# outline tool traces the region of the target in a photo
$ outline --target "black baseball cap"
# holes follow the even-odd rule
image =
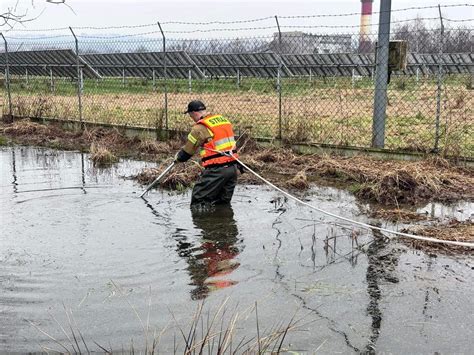
[[[205,110],[206,108],[203,102],[202,102],[198,100],[194,100],[190,102],[189,103],[187,109],[188,110],[183,113],[186,114],[192,112],[196,112]]]

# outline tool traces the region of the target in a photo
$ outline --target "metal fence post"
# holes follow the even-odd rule
[[[77,77],[77,90],[78,100],[79,116],[81,128],[83,131],[84,127],[83,117],[82,96],[82,75],[80,66],[79,51],[78,40],[72,28],[70,26],[69,28],[74,38],[75,42],[76,61]]]
[[[162,35],[163,41],[163,45],[164,61],[163,65],[164,73],[164,103],[165,125],[165,129],[167,130],[169,129],[168,122],[168,101],[167,80],[167,61],[166,42],[166,38],[163,30],[162,29],[161,25],[158,21],[157,23],[158,25]]]
[[[282,101],[281,80],[282,59],[281,55],[282,49],[282,37],[279,23],[278,18],[276,15],[275,18],[278,30],[279,40],[278,39],[279,47],[278,55],[279,53],[280,62],[277,71],[277,88],[279,103],[279,109],[278,120],[279,128],[278,139],[282,139]]]
[[[50,89],[51,93],[54,93],[55,92],[55,88],[53,76],[53,71],[51,66],[50,69]]]
[[[190,68],[188,71],[188,92],[191,93],[192,93],[192,71]]]
[[[440,30],[439,53],[438,67],[437,90],[437,103],[436,107],[435,130],[435,138],[433,152],[438,153],[439,151],[440,126],[441,105],[441,101],[443,78],[443,67],[442,63],[443,57],[444,30],[443,20],[440,5],[438,5],[440,21]]]
[[[11,94],[10,81],[9,60],[8,44],[6,39],[3,34],[4,33],[0,33],[0,34],[4,41],[5,53],[5,59],[6,61],[5,66],[6,86],[8,98],[9,112],[9,116],[11,120],[12,117],[12,105]]]
[[[387,98],[388,74],[388,65],[390,32],[391,10],[391,0],[381,0],[380,7],[378,38],[376,53],[377,60],[376,65],[375,91],[373,113],[372,136],[372,147],[379,148],[384,148],[385,136],[385,129]]]

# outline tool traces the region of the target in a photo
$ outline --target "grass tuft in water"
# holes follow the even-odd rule
[[[90,150],[91,154],[90,158],[96,166],[107,166],[112,164],[118,161],[118,158],[105,147],[104,146],[93,143],[91,146]]]
[[[5,146],[9,144],[9,142],[7,138],[5,136],[1,135],[0,136],[0,146]]]
[[[305,190],[309,188],[309,183],[306,175],[304,171],[300,171],[291,179],[287,181],[286,182],[286,187],[287,187],[300,190]]]
[[[195,161],[194,163],[180,164],[175,165],[171,171],[160,181],[160,187],[170,190],[181,192],[192,186],[201,172],[201,167]],[[158,168],[144,168],[138,175],[131,177],[134,179],[143,184],[149,184],[158,177],[170,162],[167,161]]]
[[[163,343],[173,344],[174,354],[262,354],[266,353],[275,354],[285,353],[291,350],[287,339],[292,332],[301,330],[311,322],[304,322],[305,316],[297,318],[296,312],[288,321],[279,320],[276,324],[261,326],[258,314],[257,301],[253,306],[243,309],[238,309],[238,305],[230,307],[228,297],[214,307],[207,307],[204,302],[198,303],[194,312],[185,324],[178,320],[170,309],[170,314],[172,319],[162,330],[156,329],[150,321],[150,312],[152,303],[151,288],[148,303],[148,312],[145,319],[140,314],[134,305],[130,303],[124,290],[114,282],[110,281],[116,292],[128,305],[133,315],[137,319],[143,334],[138,341],[132,338],[127,346],[129,350],[122,348],[118,351],[119,344],[104,344],[84,336],[76,321],[72,310],[63,305],[67,320],[67,324],[61,324],[55,317],[51,316],[58,326],[59,335],[46,333],[38,324],[29,321],[30,325],[47,338],[49,343],[40,344],[41,350],[50,352],[69,353],[88,353],[98,351],[110,354],[117,353],[142,354],[159,354],[164,352],[160,349]],[[252,319],[254,313],[255,319],[255,329],[246,335],[240,334],[248,320]]]

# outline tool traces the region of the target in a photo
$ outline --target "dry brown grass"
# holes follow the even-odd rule
[[[146,140],[140,142],[138,148],[141,152],[143,152],[147,154],[173,154],[174,150],[171,149],[170,145],[164,142]]]
[[[371,139],[371,119],[373,111],[373,89],[363,88],[328,87],[302,91],[298,94],[285,96],[283,103],[283,137],[293,141],[311,141],[321,143],[340,144],[369,147]],[[276,137],[279,129],[278,100],[275,94],[250,92],[231,92],[190,94],[186,93],[168,93],[168,116],[169,128],[187,131],[191,123],[188,117],[182,115],[183,109],[191,99],[198,98],[205,101],[211,112],[221,113],[230,117],[237,127],[254,126],[253,136]],[[389,90],[389,104],[387,111],[386,144],[390,149],[413,149],[424,152],[433,148],[434,120],[436,116],[436,87],[430,84],[424,84],[415,90],[409,91]],[[163,95],[155,93],[145,94],[131,94],[126,92],[118,94],[84,94],[83,99],[84,120],[95,122],[158,128],[163,128]],[[456,86],[452,88],[448,86],[443,97],[442,136],[440,142],[444,153],[448,155],[469,154],[472,144],[467,133],[474,124],[472,106],[473,94],[465,88]],[[42,116],[66,119],[78,119],[78,113],[75,107],[75,97],[68,96],[50,95],[47,99],[47,109],[40,96],[19,96],[20,101],[14,115],[30,117],[42,115],[35,111],[40,107],[46,113]]]
[[[474,221],[469,221],[461,222],[456,220],[452,220],[446,224],[439,224],[432,226],[417,226],[408,228],[403,231],[404,232],[431,237],[442,240],[466,242],[474,243]],[[474,255],[474,249],[458,246],[439,244],[441,243],[432,243],[424,241],[402,238],[403,242],[415,248],[428,252],[434,251],[438,252],[441,251],[450,254],[454,252],[459,253],[461,252],[467,254]]]
[[[95,165],[101,167],[110,165],[118,161],[118,158],[105,147],[105,146],[94,143],[93,142],[90,148],[90,158],[94,164]]]
[[[369,216],[373,218],[381,219],[393,222],[399,222],[404,223],[421,221],[425,221],[431,218],[426,214],[422,214],[412,211],[405,209],[396,208],[390,209],[379,208],[375,208],[369,212]]]
[[[32,122],[28,119],[15,121],[11,124],[0,124],[0,132],[6,136],[12,138],[16,143],[25,144],[47,146],[55,148],[68,149],[79,149],[83,151],[90,151],[92,146],[105,148],[117,156],[131,156],[143,158],[163,157],[168,156],[179,149],[183,142],[178,139],[173,139],[166,142],[158,142],[154,140],[135,137],[131,138],[126,136],[116,129],[109,129],[98,127],[92,128],[88,127],[83,131],[71,131],[62,129],[60,125],[51,123],[46,125]]]
[[[448,160],[435,156],[416,162],[382,160],[364,156],[347,157],[324,155],[300,155],[287,148],[265,148],[250,140],[242,140],[243,150],[240,154],[241,160],[251,168],[283,186],[301,189],[309,188],[308,181],[323,178],[327,183],[348,188],[363,200],[376,202],[386,205],[414,204],[431,200],[445,202],[460,200],[474,200],[474,169],[455,167]],[[184,142],[178,139],[162,142],[126,137],[116,129],[93,128],[80,132],[65,131],[55,124],[43,125],[24,120],[8,124],[0,124],[0,132],[19,143],[52,146],[56,148],[89,150],[93,143],[96,150],[107,150],[115,156],[132,156],[140,158],[162,160],[177,152]],[[197,167],[186,164],[174,170],[163,183],[164,186],[184,188],[192,184],[200,171]],[[252,173],[246,173],[240,177],[240,182],[253,184],[261,182]],[[151,179],[142,181],[149,182],[157,175],[149,174]],[[110,156],[104,155],[105,161],[109,161]]]
[[[170,190],[176,190],[180,191],[187,188],[192,187],[201,172],[201,168],[195,164],[176,164],[170,172],[161,180],[160,185],[163,188]],[[135,176],[132,176],[132,179],[135,179],[139,182],[147,185],[154,181],[163,171],[166,167],[166,164],[162,164],[159,168],[145,168],[140,173]]]
[[[264,148],[260,147],[253,151],[247,151],[240,156],[241,160],[253,170],[269,178],[274,182],[288,188],[304,190],[310,187],[309,181],[322,178],[327,182],[348,187],[362,200],[374,202],[389,206],[412,205],[431,200],[447,202],[465,199],[474,200],[474,170],[453,166],[446,160],[442,158],[429,158],[420,162],[390,161],[377,159],[366,156],[347,157],[323,155],[299,155],[288,149],[278,148]],[[251,184],[262,182],[249,172],[239,177],[240,182]],[[155,178],[160,172],[156,171]]]
[[[128,299],[122,288],[112,281],[115,291],[123,298],[138,321],[142,329],[137,339],[131,338],[124,351],[124,344],[115,344],[116,349],[110,344],[100,344],[92,338],[84,336],[75,319],[72,309],[63,305],[66,316],[67,322],[63,324],[51,314],[52,319],[57,325],[60,336],[46,332],[40,325],[31,321],[27,322],[47,339],[37,345],[44,353],[64,353],[71,354],[94,353],[98,352],[108,354],[118,353],[123,354],[159,354],[164,353],[162,349],[163,344],[172,345],[174,350],[172,353],[189,355],[202,354],[243,354],[247,355],[258,354],[279,354],[291,352],[292,343],[288,339],[294,331],[304,331],[312,322],[305,319],[308,315],[297,317],[297,312],[288,320],[277,319],[273,324],[261,324],[258,314],[257,302],[251,307],[246,308],[228,305],[229,297],[212,308],[200,302],[185,324],[177,320],[175,314],[170,310],[172,320],[167,325],[160,329],[152,323],[149,316],[145,320],[141,317],[137,309]],[[249,320],[253,318],[253,312],[256,320],[252,320],[252,329],[250,334],[248,327]],[[148,301],[150,315],[152,299],[150,294]],[[247,335],[242,334],[242,329],[246,330]],[[284,346],[287,342],[289,347]]]
[[[31,121],[18,121],[14,123],[3,128],[3,133],[12,136],[38,135],[48,135],[50,132],[50,127],[30,122]]]
[[[416,162],[387,161],[363,156],[349,158],[337,157],[325,157],[308,169],[319,176],[338,178],[359,187],[355,189],[356,195],[364,199],[387,205],[412,204],[433,199],[440,201],[452,201],[460,199],[474,200],[474,173],[472,169],[464,169],[451,166],[445,161],[430,159]],[[446,165],[440,167],[440,162]]]
[[[260,156],[256,153],[250,160],[251,164],[258,170],[272,170],[279,173],[288,174],[297,174],[303,168],[309,179],[313,177],[321,177],[351,186],[357,196],[363,199],[372,201],[387,205],[412,204],[426,200],[451,201],[463,199],[474,200],[474,173],[473,169],[462,168],[452,165],[444,159],[437,157],[433,157],[417,162],[395,161],[382,160],[366,156],[346,157],[323,155],[299,156],[289,151],[279,152],[266,152]],[[263,159],[263,163],[259,158]]]
[[[294,176],[294,177],[289,180],[286,181],[285,185],[286,187],[300,190],[304,190],[308,189],[310,184],[309,183],[306,175],[304,171],[301,171]]]

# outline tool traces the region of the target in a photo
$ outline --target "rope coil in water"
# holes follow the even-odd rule
[[[430,237],[420,236],[412,234],[395,231],[388,229],[379,227],[365,223],[357,221],[341,216],[332,213],[321,209],[301,200],[273,184],[261,176],[236,157],[230,152],[219,152],[219,153],[232,157],[246,169],[268,185],[280,192],[289,198],[294,200],[308,207],[326,215],[357,225],[370,230],[375,230],[407,238],[429,242],[445,244],[458,246],[470,248],[474,248],[474,242],[468,242],[444,240]]]

